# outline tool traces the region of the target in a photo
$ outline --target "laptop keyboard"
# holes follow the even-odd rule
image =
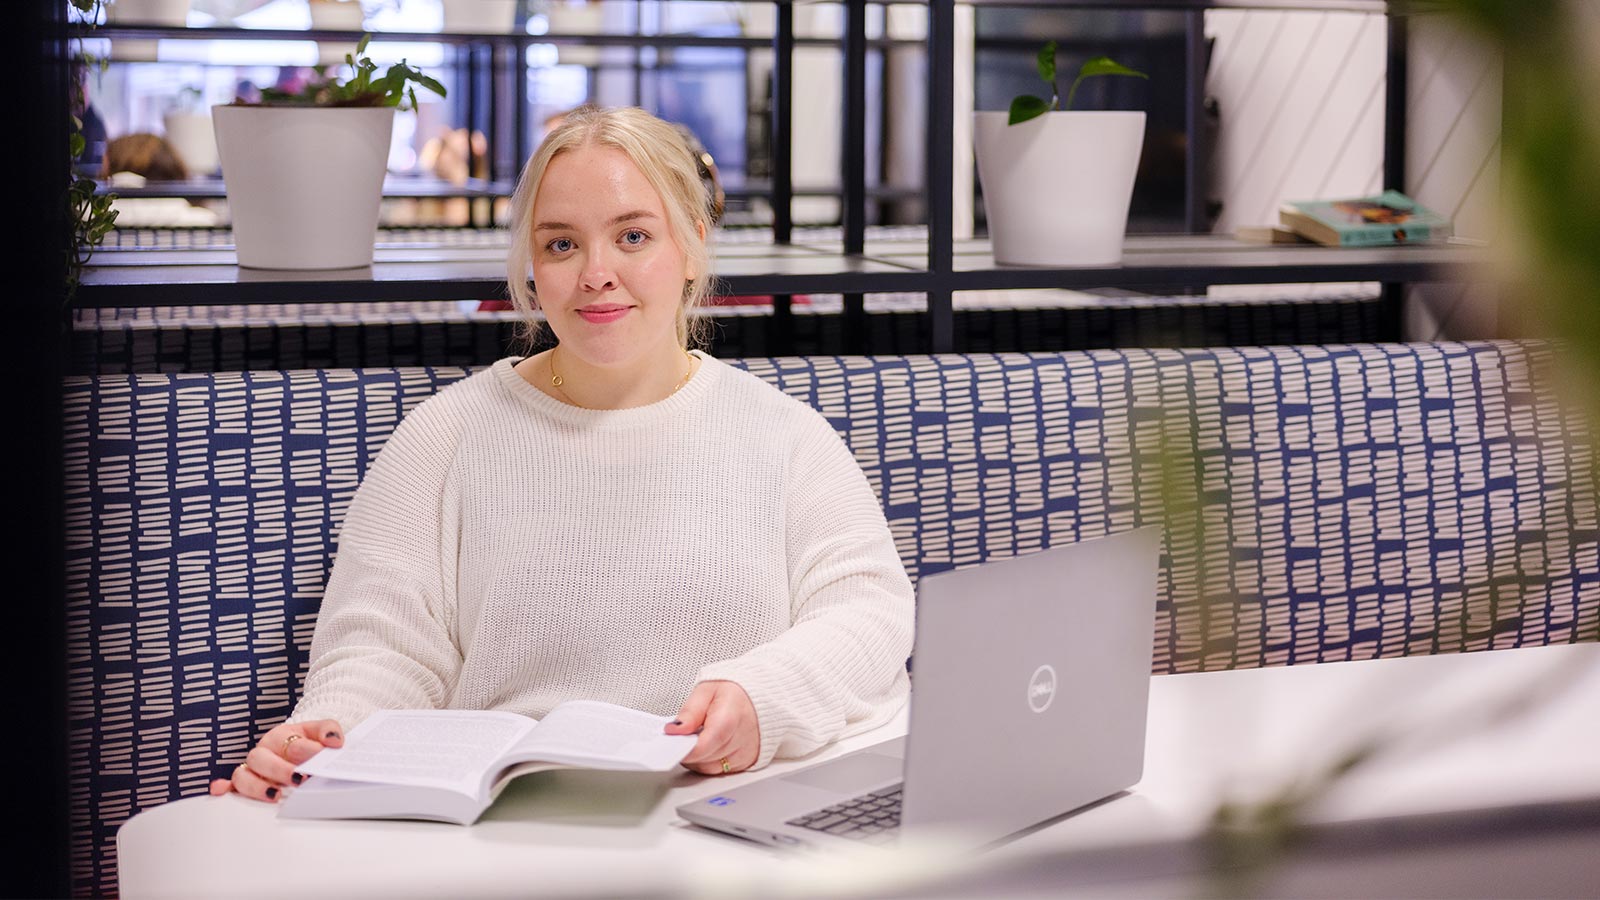
[[[881,791],[865,794],[789,821],[785,824],[870,843],[884,843],[893,839],[900,824],[902,789],[900,785]]]

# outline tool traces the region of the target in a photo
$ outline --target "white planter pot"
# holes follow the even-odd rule
[[[443,28],[445,32],[464,34],[490,34],[509,33],[514,29],[518,0],[443,0]]]
[[[604,10],[599,3],[586,0],[550,0],[546,12],[551,32],[563,34],[598,34],[604,31],[605,19]]]
[[[345,61],[346,55],[354,57],[358,44],[353,42],[318,42],[318,64],[329,67],[330,75],[336,75],[342,78],[350,78],[351,72]]]
[[[1007,125],[1007,112],[978,112],[974,114],[974,142],[995,260],[1002,265],[1069,267],[1115,265],[1121,260],[1130,202],[1144,137],[1145,113],[1126,111],[1051,112],[1015,126]]]
[[[153,62],[158,61],[159,41],[151,39],[129,39],[119,38],[108,42],[110,46],[109,59],[115,62]]]
[[[309,4],[312,29],[317,30],[344,31],[362,31],[364,26],[364,14],[360,2],[323,2],[312,0]]]
[[[552,0],[547,11],[550,32],[558,34],[599,34],[605,31],[604,9],[598,4],[571,0]],[[601,61],[600,48],[595,46],[560,44],[557,48],[559,64],[592,67],[598,66]]]
[[[107,23],[174,26],[181,27],[186,25],[191,0],[116,0],[105,8]],[[158,60],[158,41],[153,39],[118,39],[112,42],[109,56],[113,61],[152,62]]]
[[[210,175],[218,170],[219,160],[213,123],[210,115],[198,113],[168,112],[164,117],[165,138],[178,152],[193,175]]]
[[[124,23],[175,26],[186,26],[191,0],[116,0],[106,7],[107,21],[111,23]]]
[[[333,269],[371,266],[383,184],[395,113],[394,108],[301,108],[218,106],[212,110],[240,265],[252,268],[295,269]]]
[[[360,32],[364,30],[364,15],[361,5],[356,2],[321,2],[310,0],[309,7],[312,30]],[[346,77],[350,72],[338,68],[345,65],[345,55],[354,55],[357,45],[353,42],[318,42],[318,64],[337,70]]]

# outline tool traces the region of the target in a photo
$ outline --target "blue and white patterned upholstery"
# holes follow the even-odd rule
[[[1169,526],[1154,647],[1157,673],[1310,662],[1590,640],[1600,631],[1600,562],[1589,434],[1536,384],[1547,350],[1500,343],[914,357],[747,360],[741,365],[822,411],[846,439],[881,495],[902,557],[913,577],[1161,520]],[[116,891],[114,830],[137,810],[205,791],[209,780],[287,714],[298,691],[335,537],[359,478],[405,411],[467,372],[461,369],[279,371],[70,378],[66,390],[75,889],[82,894]]]

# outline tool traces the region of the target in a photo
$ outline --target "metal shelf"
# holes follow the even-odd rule
[[[929,20],[926,42],[866,40],[862,0],[848,3],[841,39],[799,38],[793,31],[793,2],[779,0],[772,39],[660,35],[379,33],[376,39],[433,41],[461,45],[469,85],[475,84],[480,65],[490,70],[490,131],[497,124],[495,92],[501,73],[518,71],[522,61],[502,54],[535,43],[636,47],[713,46],[772,49],[775,57],[772,132],[774,155],[771,182],[749,181],[728,192],[735,197],[771,195],[774,243],[719,248],[718,270],[725,294],[775,294],[774,313],[787,315],[789,294],[843,293],[848,332],[864,332],[864,293],[897,292],[925,293],[930,352],[954,348],[952,292],[995,289],[1117,287],[1198,289],[1206,285],[1300,282],[1383,282],[1387,328],[1399,337],[1399,286],[1405,282],[1493,277],[1481,248],[1439,245],[1353,249],[1252,245],[1213,235],[1131,236],[1119,266],[1076,269],[1033,269],[995,266],[986,241],[953,241],[951,117],[954,109],[954,0],[924,0]],[[380,238],[374,266],[347,272],[289,272],[240,269],[230,248],[102,251],[96,254],[76,298],[78,307],[171,306],[266,302],[451,300],[504,297],[503,246],[417,243],[387,246]],[[927,185],[919,191],[867,188],[861,133],[864,129],[865,49],[890,43],[925,46],[928,66]],[[793,129],[791,56],[796,45],[842,46],[845,63],[844,146],[839,190],[794,188],[787,148]],[[1191,93],[1188,114],[1191,134],[1199,121],[1205,58],[1202,11],[1215,8],[1392,13],[1382,0],[974,0],[983,6],[1180,10],[1188,12],[1185,54]],[[1403,183],[1404,17],[1389,14],[1385,185]],[[359,32],[217,28],[168,28],[120,23],[93,30],[95,37],[355,41]],[[864,227],[868,197],[919,195],[927,202],[927,239],[894,242],[873,240]],[[841,196],[842,239],[828,246],[794,242],[789,199],[814,192]],[[1190,156],[1185,217],[1193,231],[1203,227],[1203,203],[1195,187],[1203,160]],[[522,145],[524,95],[513,76],[514,166],[532,150]],[[511,189],[494,153],[487,194]],[[468,120],[476,121],[480,107],[467,90]],[[482,60],[476,50],[496,48]]]
[[[692,47],[714,47],[748,49],[772,49],[772,38],[737,36],[712,36],[683,33],[642,34],[596,33],[559,33],[485,32],[481,33],[354,30],[245,28],[226,26],[178,26],[120,22],[89,29],[78,27],[73,35],[80,38],[207,40],[255,40],[355,42],[368,33],[374,42],[420,42],[509,46],[543,44],[649,48]],[[845,38],[795,36],[793,40],[796,46],[840,46]],[[877,38],[868,40],[868,45],[879,48],[893,46],[922,46],[921,40]]]
[[[1389,11],[1389,0],[961,0],[965,5],[993,7],[1035,7],[1069,9],[1119,9],[1201,11],[1208,9],[1239,9],[1318,12],[1345,11],[1372,13],[1385,13]]]
[[[480,179],[469,179],[460,186],[440,179],[391,177],[384,180],[383,196],[394,198],[419,198],[496,197],[509,196],[514,187],[512,182],[490,182]],[[114,194],[121,198],[157,198],[226,199],[225,183],[221,178],[194,178],[184,181],[152,181],[141,187],[118,187],[99,181],[96,194]]]
[[[1321,282],[1403,282],[1486,277],[1491,273],[1485,250],[1477,245],[1442,243],[1376,247],[1336,248],[1313,245],[1260,245],[1216,235],[1152,235],[1127,237],[1122,262],[1114,266],[1071,268],[1032,268],[995,265],[988,240],[958,241],[953,244],[953,271],[947,276],[954,291],[993,289],[1120,287],[1145,288],[1171,286]],[[925,258],[926,247],[868,243],[866,254],[892,263]]]
[[[718,249],[720,291],[727,294],[871,293],[890,292],[938,293],[987,289],[1188,286],[1270,283],[1457,280],[1487,275],[1489,266],[1483,248],[1449,244],[1369,248],[1252,245],[1224,237],[1179,235],[1128,237],[1121,266],[1062,269],[995,266],[986,240],[956,243],[953,271],[933,271],[927,264],[928,244],[923,241],[869,242],[863,254],[841,253],[837,245],[789,244],[732,244]],[[505,297],[504,244],[406,243],[379,246],[372,268],[311,272],[242,269],[230,248],[113,250],[97,252],[78,292],[78,308],[317,302],[481,299]]]
[[[457,185],[440,179],[402,177],[385,179],[382,196],[389,198],[402,198],[511,197],[516,182],[469,179],[463,184]],[[226,199],[224,178],[202,177],[181,181],[152,181],[141,187],[114,186],[102,180],[98,182],[95,194],[114,194],[121,198]],[[724,192],[728,199],[770,199],[772,192],[771,182],[759,179],[753,179],[726,186]],[[923,189],[887,186],[873,186],[866,189],[867,198],[878,200],[921,198]],[[798,197],[839,197],[843,191],[841,186],[813,185],[793,187],[792,194]]]

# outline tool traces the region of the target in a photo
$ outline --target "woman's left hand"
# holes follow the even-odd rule
[[[709,775],[719,775],[742,771],[754,765],[760,754],[760,735],[757,715],[749,696],[741,686],[731,681],[705,681],[698,684],[684,703],[675,723],[666,725],[666,733],[677,735],[700,732],[697,743],[681,764],[692,771]]]

